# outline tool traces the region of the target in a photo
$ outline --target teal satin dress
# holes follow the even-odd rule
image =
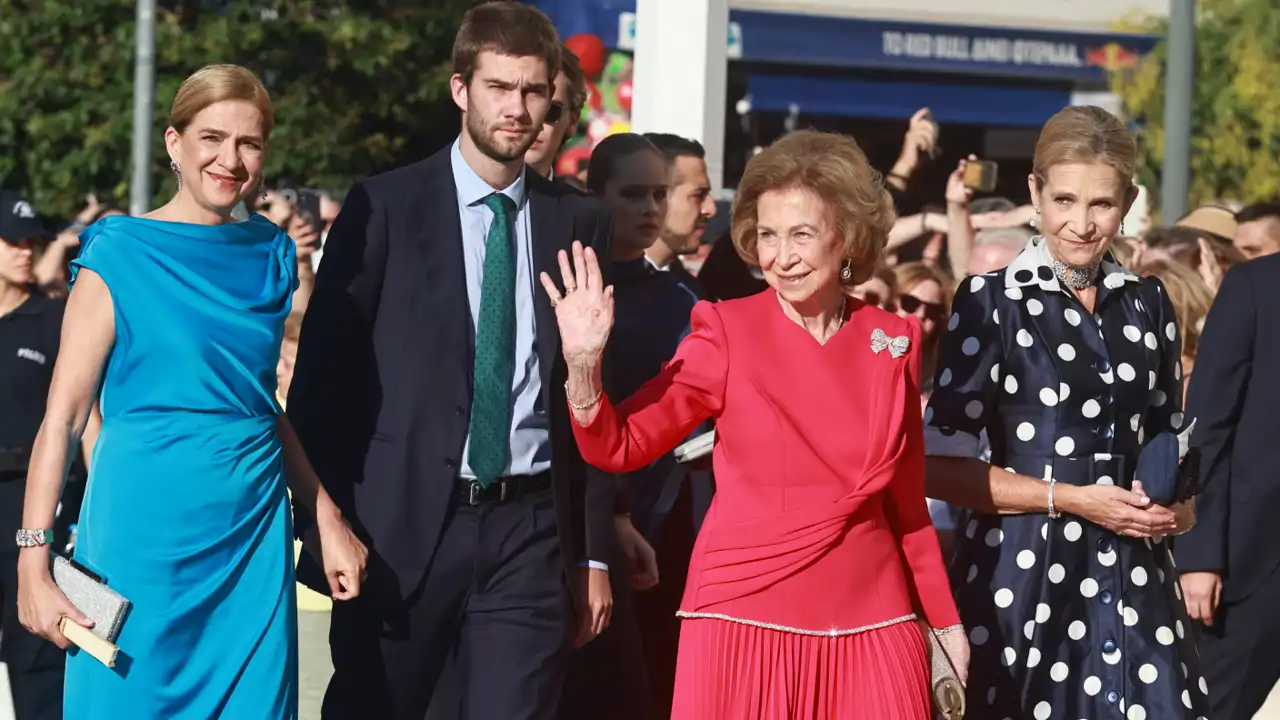
[[[291,719],[297,716],[297,629],[291,518],[284,479],[281,442],[277,432],[276,371],[284,324],[297,283],[295,247],[288,235],[257,214],[243,223],[208,226],[117,216],[102,219],[83,232],[80,257],[72,263],[72,284],[84,268],[98,274],[109,288],[114,305],[116,340],[104,369],[100,397],[103,425],[94,450],[80,522],[76,558],[134,604],[117,640],[121,656],[114,670],[75,650],[67,662],[64,715],[68,720]]]

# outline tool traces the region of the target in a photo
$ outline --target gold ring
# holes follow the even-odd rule
[[[552,298],[550,302],[551,306],[553,309],[557,306],[561,299],[557,298]]]

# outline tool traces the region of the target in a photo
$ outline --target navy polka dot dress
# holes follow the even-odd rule
[[[1108,255],[1100,273],[1094,314],[1087,311],[1055,278],[1043,239],[1036,237],[1006,270],[969,278],[959,286],[939,355],[936,387],[925,416],[930,454],[976,456],[977,436],[986,429],[994,464],[1019,474],[1073,484],[1132,484],[1132,467],[1145,438],[1183,426],[1179,335],[1173,310],[1158,279],[1143,280],[1125,271]],[[1168,542],[1122,537],[1077,516],[1033,514],[999,516],[973,512],[958,530],[951,580],[973,651],[967,697],[972,718],[1196,720],[1208,716],[1207,694]]]

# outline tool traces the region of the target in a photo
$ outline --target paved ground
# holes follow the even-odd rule
[[[300,711],[299,720],[320,720],[321,702],[332,671],[328,642],[329,620],[329,612],[300,609],[298,620],[299,629]]]
[[[324,691],[332,671],[328,647],[329,613],[315,610],[299,612],[300,650],[300,720],[320,720],[320,709]],[[1280,686],[1277,686],[1267,704],[1253,720],[1280,720]]]

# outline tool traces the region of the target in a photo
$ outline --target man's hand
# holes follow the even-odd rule
[[[580,578],[577,588],[576,606],[578,610],[579,628],[573,647],[581,647],[596,637],[607,628],[611,619],[613,601],[608,572],[593,568],[579,568]]]
[[[659,575],[655,551],[633,524],[629,515],[616,515],[614,519],[619,546],[630,570],[630,583],[632,588],[639,591],[650,589],[659,583]]]
[[[1180,581],[1187,610],[1190,617],[1201,622],[1211,628],[1219,605],[1222,587],[1221,576],[1215,572],[1189,572],[1181,575]]]
[[[921,153],[927,153],[935,144],[937,140],[937,126],[929,117],[929,108],[921,108],[912,115],[899,157],[892,168],[892,174],[904,178],[910,178],[918,166]]]

